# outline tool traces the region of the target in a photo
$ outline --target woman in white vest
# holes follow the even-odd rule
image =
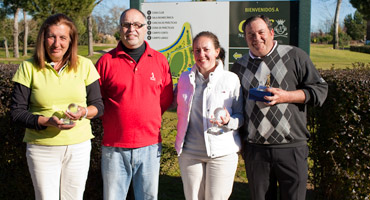
[[[238,153],[241,146],[239,134],[237,130],[243,123],[243,101],[240,86],[239,78],[234,73],[224,70],[223,60],[225,57],[224,49],[220,47],[219,41],[216,35],[210,32],[200,32],[193,40],[193,52],[196,64],[190,70],[181,74],[176,90],[176,98],[178,119],[177,132],[175,147],[177,151],[184,189],[184,193],[187,200],[195,200],[228,199],[231,194],[238,161]]]

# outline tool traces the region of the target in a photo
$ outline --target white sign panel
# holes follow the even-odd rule
[[[227,51],[229,47],[229,2],[179,2],[177,3],[142,3],[141,10],[147,15],[148,29],[148,33],[146,39],[149,43],[151,47],[163,53],[168,59],[175,81],[183,71],[187,70],[195,63],[191,52],[192,44],[192,40],[198,32],[209,31],[215,34],[219,39],[221,46]],[[228,56],[226,52],[225,66],[228,66]]]

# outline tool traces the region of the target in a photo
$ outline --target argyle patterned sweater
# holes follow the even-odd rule
[[[244,106],[245,124],[240,132],[244,134],[244,140],[250,143],[273,147],[290,147],[299,146],[305,144],[310,136],[307,127],[307,121],[306,117],[307,103],[316,106],[321,106],[324,102],[327,96],[328,86],[315,67],[307,54],[302,50],[296,47],[276,44],[277,45],[270,54],[262,58],[258,58],[254,59],[247,54],[235,62],[231,70],[239,76],[241,83],[245,102]],[[248,99],[250,89],[266,84],[268,74],[270,77],[270,86],[283,89],[289,91],[299,90],[300,89],[304,91],[306,98],[304,104],[299,104],[283,103],[272,106],[267,106],[262,102],[251,100]]]

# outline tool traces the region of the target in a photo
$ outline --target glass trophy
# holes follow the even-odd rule
[[[222,123],[221,117],[225,118],[226,116],[226,110],[225,112],[224,108],[219,107],[214,110],[212,121],[216,121],[220,123]],[[212,125],[208,130],[208,132],[213,133],[223,132],[221,131],[224,130],[215,123],[212,123]]]
[[[68,105],[67,111],[74,114],[77,114],[78,110],[78,105],[74,103],[72,103]],[[67,117],[63,118],[62,119],[63,123],[66,124],[70,125],[73,124],[73,121]]]
[[[248,99],[257,101],[266,102],[270,102],[266,100],[265,101],[264,96],[272,96],[272,93],[265,91],[267,90],[265,89],[270,87],[270,75],[267,75],[267,77],[266,84],[264,85],[260,83],[258,87],[257,88],[253,88],[249,90],[249,94]]]

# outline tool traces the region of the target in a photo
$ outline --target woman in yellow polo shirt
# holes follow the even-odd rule
[[[13,78],[14,86],[11,109],[11,115],[14,121],[26,127],[24,142],[27,142],[27,160],[34,187],[36,199],[82,199],[89,167],[91,146],[90,140],[94,137],[91,130],[90,119],[101,116],[104,109],[98,82],[99,76],[92,62],[88,59],[77,55],[77,45],[78,35],[77,30],[72,20],[64,14],[56,14],[47,18],[41,27],[37,39],[37,44],[33,58],[21,63]]]

